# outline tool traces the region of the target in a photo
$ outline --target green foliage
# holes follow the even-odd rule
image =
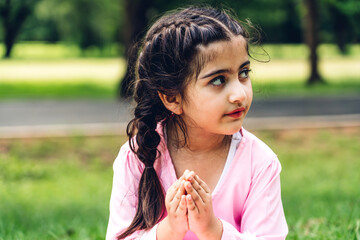
[[[10,58],[12,49],[24,24],[29,16],[33,14],[33,10],[36,5],[40,0],[26,0],[22,1],[14,0],[13,1],[9,0],[0,0],[0,20],[2,23],[2,31],[3,37],[0,36],[0,40],[2,38],[6,47],[5,53],[3,57],[6,58]]]
[[[28,139],[0,140],[0,213],[0,239],[104,239],[108,217],[108,210],[112,181],[112,163],[116,156],[119,148],[125,140],[124,136],[116,137],[81,137],[50,139]],[[358,187],[360,166],[358,159],[358,147],[360,139],[360,128],[351,128],[347,129],[332,129],[277,131],[258,131],[254,133],[264,141],[277,153],[283,167],[281,175],[283,204],[289,227],[289,240],[317,239],[358,239],[360,234],[360,191]]]
[[[97,46],[101,47],[111,42],[114,42],[119,27],[120,13],[120,7],[118,1],[112,0],[105,0],[100,2],[95,0],[69,0],[65,1],[53,0],[41,1],[41,3],[36,10],[37,15],[41,20],[54,22],[61,39],[79,44],[81,49],[86,49],[92,46]]]
[[[36,7],[34,16],[28,22],[20,38],[21,40],[60,41],[65,41],[79,45],[82,50],[88,49],[90,47],[103,47],[109,43],[113,43],[117,41],[121,24],[122,7],[117,0],[106,0],[102,1],[90,0],[67,0],[63,1],[57,0],[42,0]]]

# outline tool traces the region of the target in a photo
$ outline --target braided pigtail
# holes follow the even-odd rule
[[[164,105],[159,96],[161,94],[168,96],[179,96],[186,101],[185,91],[190,79],[194,77],[201,67],[203,62],[199,53],[199,45],[207,45],[213,42],[230,40],[232,36],[241,35],[246,39],[244,32],[240,24],[223,11],[211,8],[187,8],[165,16],[156,21],[146,34],[141,50],[137,59],[135,74],[136,78],[134,84],[134,98],[136,102],[135,115],[128,125],[127,131],[130,147],[144,167],[139,183],[137,208],[135,216],[129,227],[119,235],[117,239],[123,239],[139,230],[147,230],[153,227],[163,216],[165,212],[165,194],[158,176],[154,168],[155,161],[160,154],[157,149],[161,139],[156,129],[160,121],[164,124],[171,121],[171,126],[174,126],[182,132],[186,143],[186,125],[181,116],[173,115]]]
[[[135,109],[135,118],[129,123],[127,131],[130,140],[129,142],[131,150],[136,153],[139,160],[143,163],[144,169],[139,182],[138,193],[138,202],[135,216],[131,224],[123,233],[118,236],[118,239],[122,239],[138,230],[148,229],[152,227],[160,220],[164,213],[163,206],[165,206],[165,194],[154,167],[154,163],[158,154],[157,148],[160,142],[160,136],[156,131],[157,124],[158,120],[159,102],[154,101],[154,95],[147,91],[146,94],[141,94],[146,87],[147,82],[142,81],[136,85],[136,95],[141,96],[138,100],[137,98],[138,104]]]

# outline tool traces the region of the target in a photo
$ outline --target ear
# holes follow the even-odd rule
[[[162,93],[158,92],[158,94],[165,107],[170,111],[177,115],[179,115],[183,113],[182,104],[182,99],[180,95],[181,94],[178,94],[174,96],[169,96]]]

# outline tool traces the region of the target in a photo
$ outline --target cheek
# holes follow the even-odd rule
[[[253,99],[253,92],[251,89],[249,92],[249,101],[250,105]]]
[[[250,80],[248,87],[247,85],[247,90],[246,90],[248,98],[248,104],[250,105],[252,101],[253,97],[253,91],[251,82]]]

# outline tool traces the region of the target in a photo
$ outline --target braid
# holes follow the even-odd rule
[[[163,207],[165,203],[165,198],[161,183],[153,166],[157,156],[157,148],[160,142],[160,135],[156,132],[157,120],[158,103],[153,101],[153,95],[150,91],[149,93],[143,94],[138,99],[138,104],[135,109],[134,113],[135,117],[128,125],[127,133],[130,139],[130,147],[133,152],[135,152],[138,158],[144,165],[144,170],[139,181],[138,194],[138,201],[137,208],[134,219],[127,229],[116,238],[122,239],[136,231],[153,227],[162,216],[164,212]],[[141,91],[147,87],[142,86],[145,82],[137,85],[137,92]],[[134,138],[136,140],[137,146],[135,148]],[[137,130],[136,136],[134,136],[135,130],[136,128]]]
[[[247,35],[239,23],[223,11],[210,8],[188,8],[160,18],[148,31],[143,41],[142,48],[137,60],[135,72],[136,79],[135,84],[134,98],[137,104],[134,113],[134,117],[128,125],[127,132],[129,139],[130,148],[144,165],[144,169],[139,182],[138,193],[138,202],[135,216],[129,227],[119,235],[117,239],[123,239],[138,230],[149,229],[155,225],[162,217],[165,211],[165,196],[161,183],[153,166],[156,159],[160,154],[157,149],[161,139],[156,130],[158,122],[173,121],[183,133],[186,141],[186,127],[180,115],[169,119],[171,113],[163,104],[159,97],[159,93],[169,96],[180,96],[185,99],[185,87],[190,79],[201,67],[198,45],[206,45],[216,41],[228,40],[235,35],[242,35],[247,40]]]

